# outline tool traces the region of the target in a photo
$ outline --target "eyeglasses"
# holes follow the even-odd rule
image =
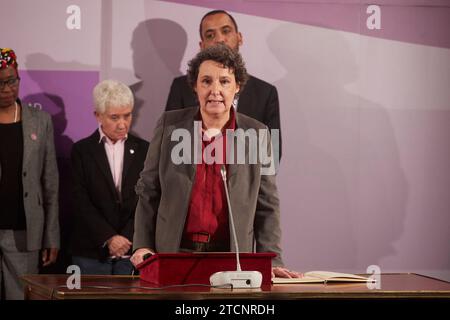
[[[0,90],[4,90],[7,84],[9,88],[14,88],[18,85],[20,78],[21,77],[15,77],[17,78],[12,78],[7,80],[1,81],[0,82]]]

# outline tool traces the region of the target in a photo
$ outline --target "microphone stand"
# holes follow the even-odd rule
[[[222,179],[224,184],[226,196],[228,207],[229,218],[232,231],[232,235],[236,250],[236,254],[237,266],[236,271],[222,271],[212,274],[210,278],[210,282],[212,286],[219,286],[230,285],[234,288],[260,288],[262,281],[262,274],[258,271],[242,271],[241,269],[239,255],[239,249],[235,227],[232,212],[231,204],[227,185],[227,181],[225,165],[222,165],[221,170]]]

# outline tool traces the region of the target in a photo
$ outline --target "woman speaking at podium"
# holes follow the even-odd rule
[[[272,276],[283,277],[296,277],[300,275],[283,267],[280,244],[281,239],[279,201],[275,179],[275,170],[266,167],[268,158],[273,169],[272,148],[269,131],[266,126],[256,120],[234,111],[233,102],[245,85],[247,74],[241,55],[223,44],[218,44],[199,52],[189,63],[188,80],[199,101],[199,107],[165,112],[159,120],[150,145],[144,167],[136,186],[136,192],[139,198],[136,210],[132,261],[135,266],[142,262],[145,254],[159,252],[169,253],[178,252],[221,252],[236,251],[230,227],[228,210],[232,208],[239,252],[272,252],[277,255],[272,262]],[[227,206],[227,196],[220,171],[226,172],[231,208]]]

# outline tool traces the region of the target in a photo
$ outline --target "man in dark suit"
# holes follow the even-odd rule
[[[129,255],[131,251],[134,228],[134,216],[137,200],[134,188],[144,163],[148,147],[148,142],[128,133],[131,124],[134,101],[133,95],[129,87],[119,82],[106,80],[98,84],[94,89],[93,93],[95,106],[95,115],[99,123],[99,128],[90,136],[74,144],[72,151],[74,211],[74,229],[72,235],[72,247],[73,263],[79,266],[83,274],[130,274],[133,268],[129,260]]]
[[[276,134],[273,129],[280,130],[280,116],[278,95],[276,87],[268,83],[250,75],[245,87],[233,104],[237,111],[258,120],[268,126],[271,131],[273,137],[276,138]],[[238,30],[235,20],[230,14],[222,10],[215,10],[209,12],[203,16],[199,28],[201,40],[199,44],[202,50],[218,43],[222,42],[234,50],[238,51],[243,42],[242,34]],[[166,111],[198,106],[198,102],[196,96],[188,83],[186,75],[174,78],[166,105]],[[281,158],[281,132],[278,130],[279,138],[279,155]],[[274,144],[274,148],[278,147]]]

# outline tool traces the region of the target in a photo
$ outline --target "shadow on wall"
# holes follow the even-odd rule
[[[301,270],[318,269],[328,269],[365,273],[367,266],[378,263],[382,257],[395,254],[394,241],[400,238],[403,228],[407,190],[404,173],[401,168],[394,133],[386,111],[381,106],[350,91],[351,84],[360,81],[357,60],[357,52],[352,51],[347,40],[337,31],[291,24],[286,24],[275,29],[268,38],[268,46],[287,72],[284,77],[275,83],[280,93],[283,135],[286,146],[279,176],[279,185],[283,216],[284,252],[286,263]]]
[[[151,139],[156,122],[164,110],[171,83],[174,78],[181,75],[180,66],[187,44],[187,36],[186,32],[180,25],[173,21],[165,19],[149,19],[139,23],[133,32],[131,44],[133,55],[133,66],[135,75],[140,81],[130,86],[135,95],[135,109],[134,114],[135,118],[133,130],[136,134],[148,140]]]
[[[67,126],[66,107],[62,97],[54,93],[55,86],[47,77],[35,72],[28,72],[32,79],[39,87],[42,92],[25,96],[23,99],[23,103],[45,110],[51,115],[54,128],[54,137],[59,175],[59,199],[60,217],[61,239],[61,248],[58,259],[56,264],[45,268],[41,268],[41,273],[65,273],[66,267],[71,262],[68,252],[68,242],[70,238],[71,212],[71,181],[70,154],[72,146],[74,142],[65,132]],[[27,56],[25,64],[29,69],[30,65],[44,65],[42,59],[47,61],[52,59],[48,56],[39,53]]]

